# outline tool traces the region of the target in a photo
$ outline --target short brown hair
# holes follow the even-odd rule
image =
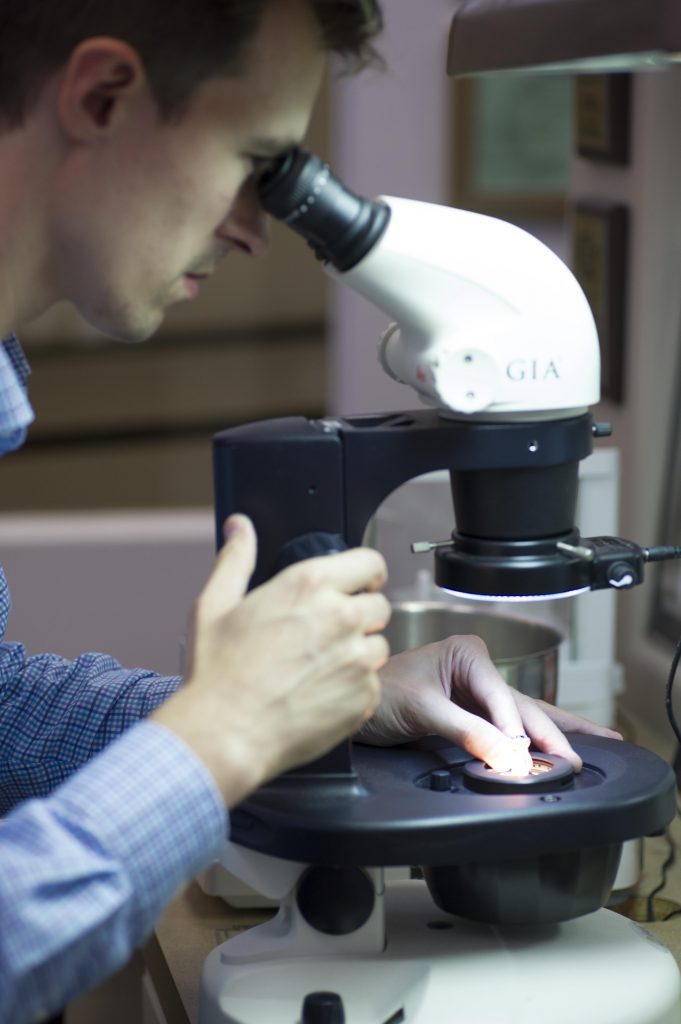
[[[11,127],[21,124],[48,77],[66,62],[73,48],[86,38],[103,35],[124,39],[140,53],[162,118],[178,117],[192,93],[201,82],[217,74],[238,74],[248,43],[254,35],[266,6],[278,0],[0,0],[0,122]],[[354,69],[378,59],[371,42],[383,26],[378,0],[307,0],[319,22],[322,48],[342,55]]]

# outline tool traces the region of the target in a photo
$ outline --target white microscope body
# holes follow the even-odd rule
[[[388,314],[397,323],[386,332],[379,355],[384,368],[394,379],[413,388],[425,403],[459,414],[480,414],[528,419],[538,414],[563,417],[599,401],[600,365],[598,337],[591,309],[580,286],[565,264],[543,243],[517,226],[488,216],[403,198],[382,197],[392,213],[382,238],[361,262],[345,273],[329,272]]]
[[[557,1024],[680,1024],[679,971],[670,953],[626,919],[604,909],[577,919],[544,926],[500,926],[470,922],[437,910],[422,880],[389,881],[379,866],[364,869],[376,899],[367,921],[347,935],[323,934],[302,917],[296,901],[296,887],[308,866],[226,843],[221,862],[235,877],[281,905],[275,918],[217,947],[206,961],[202,983],[201,1024],[400,1024],[519,1024],[540,1015]],[[412,200],[383,197],[390,214],[386,228],[368,252],[348,270],[326,270],[375,304],[395,322],[381,342],[380,359],[385,370],[398,381],[412,386],[424,403],[441,409],[445,416],[511,421],[567,418],[599,401],[599,347],[593,316],[583,292],[565,264],[541,242],[515,226],[489,217]],[[319,991],[342,994],[342,1007],[302,1009],[306,995]]]

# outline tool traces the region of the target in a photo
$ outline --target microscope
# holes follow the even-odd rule
[[[675,812],[675,779],[669,766],[651,752],[627,743],[576,734],[569,739],[585,763],[579,775],[563,759],[532,750],[529,775],[499,774],[437,735],[394,748],[375,748],[347,741],[322,758],[268,783],[234,810],[221,863],[237,878],[280,905],[273,919],[226,942],[207,957],[202,980],[200,1024],[450,1024],[513,1024],[541,1012],[557,1024],[599,1020],[599,1024],[678,1024],[681,1007],[680,975],[673,956],[625,918],[605,908],[624,841],[664,831]],[[645,563],[681,555],[676,547],[645,548],[617,537],[582,538],[574,525],[579,463],[610,427],[594,422],[588,408],[599,400],[599,343],[588,302],[567,266],[538,240],[511,224],[477,214],[402,198],[366,199],[349,191],[316,156],[295,148],[268,164],[256,183],[264,207],[306,239],[329,274],[365,296],[394,320],[381,341],[379,359],[386,373],[416,390],[423,408],[398,413],[322,418],[289,417],[232,427],[213,440],[218,545],[224,518],[237,509],[252,517],[260,541],[253,586],[296,560],[361,544],[368,523],[382,501],[400,484],[435,469],[449,471],[456,521],[450,538],[413,545],[434,554],[436,584],[455,594],[499,601],[556,598],[608,587],[624,590],[642,582]],[[397,882],[385,869],[408,868]]]

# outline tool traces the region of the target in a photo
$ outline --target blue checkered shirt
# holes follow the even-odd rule
[[[214,858],[227,831],[227,816],[218,791],[203,765],[171,731],[143,719],[179,686],[179,680],[140,670],[125,670],[109,656],[91,653],[70,661],[52,654],[28,657],[22,644],[3,641],[11,603],[4,573],[0,570],[0,810],[10,812],[0,822],[0,1024],[18,1024],[45,1019],[123,964],[150,933],[157,918],[178,889]],[[33,415],[25,393],[26,364],[16,339],[0,344],[0,453],[20,445]]]
[[[29,367],[18,340],[13,334],[0,342],[0,454],[18,448],[25,439],[27,428],[34,418],[34,414],[29,402],[26,389]]]

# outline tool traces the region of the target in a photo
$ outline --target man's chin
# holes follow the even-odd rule
[[[154,316],[150,314],[143,318],[124,317],[85,317],[92,327],[106,338],[128,344],[134,344],[146,341],[155,334],[162,324],[163,320],[163,312]]]

